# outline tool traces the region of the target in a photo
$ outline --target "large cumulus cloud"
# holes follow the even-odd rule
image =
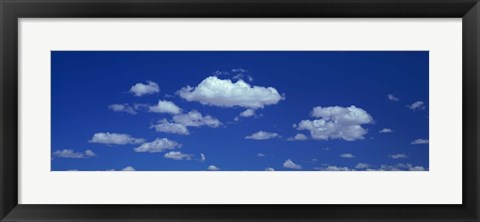
[[[312,138],[317,140],[340,139],[348,141],[352,141],[365,138],[363,137],[368,131],[361,126],[364,124],[369,124],[373,123],[373,118],[364,110],[355,106],[345,107],[336,106],[328,107],[319,107],[314,107],[310,115],[318,119],[310,120],[303,120],[295,126],[297,130],[308,130],[310,133]]]
[[[178,93],[182,98],[188,101],[194,101],[199,102],[204,105],[208,105],[224,107],[236,107],[234,106],[256,109],[269,105],[277,104],[283,97],[276,89],[272,87],[252,86],[241,79],[236,82],[235,83],[228,79],[223,80],[218,78],[215,76],[211,76],[204,79],[197,87],[186,86],[179,90]]]

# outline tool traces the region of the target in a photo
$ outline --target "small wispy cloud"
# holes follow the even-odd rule
[[[160,89],[158,84],[152,81],[147,81],[147,83],[146,84],[140,83],[138,83],[131,87],[129,91],[131,93],[138,97],[142,96],[156,93],[160,92]]]
[[[75,152],[74,150],[68,149],[64,149],[62,150],[58,150],[54,152],[53,151],[53,156],[59,158],[84,158],[95,157],[96,155],[93,151],[88,149],[83,152]]]
[[[340,157],[345,158],[355,158],[357,157],[350,153],[344,153],[346,154],[341,154]]]
[[[136,144],[143,143],[145,140],[141,138],[135,138],[127,134],[112,133],[106,132],[107,133],[100,132],[102,133],[95,133],[89,142],[92,143],[108,144],[119,145],[132,144]]]
[[[136,171],[136,169],[135,168],[131,166],[128,166],[124,168],[123,167],[122,171]]]
[[[185,154],[179,151],[170,151],[163,156],[166,158],[176,160],[191,160],[193,156],[192,154]]]
[[[291,169],[298,169],[296,170],[302,169],[302,166],[293,162],[291,159],[287,159],[283,164],[283,167]]]
[[[308,139],[308,138],[305,134],[299,133],[297,134],[293,137],[291,137],[287,138],[287,141],[304,141]]]
[[[219,120],[209,115],[203,115],[199,112],[197,110],[193,110],[185,114],[181,114],[175,115],[173,117],[173,121],[188,127],[197,127],[206,126],[214,128],[221,126],[222,124]]]
[[[366,169],[370,167],[370,165],[366,163],[359,163],[354,167],[357,169]]]
[[[428,144],[429,142],[429,140],[427,139],[417,139],[411,142],[411,144],[415,145],[424,144]]]
[[[235,120],[235,121],[239,121],[241,117],[242,118],[247,118],[254,117],[255,115],[255,110],[253,109],[248,109],[244,111],[239,114],[240,115],[236,117]]]
[[[182,112],[181,107],[180,109],[177,105],[170,101],[164,100],[159,100],[157,104],[154,106],[149,107],[149,110],[150,112],[161,113],[178,114]]]
[[[165,119],[161,119],[163,120],[160,120],[155,124],[150,127],[153,128],[158,132],[168,133],[184,135],[189,135],[190,133],[188,129],[185,125],[178,123],[172,123]]]
[[[351,169],[348,167],[343,167],[331,165],[326,165],[328,166],[318,167],[314,167],[314,170],[323,171],[352,171],[355,169]]]
[[[266,140],[270,139],[279,138],[280,136],[276,133],[268,132],[264,131],[260,131],[245,137],[245,139],[258,140]]]
[[[133,107],[128,104],[112,104],[108,106],[108,108],[115,112],[123,112],[134,115],[138,113],[137,112],[134,107]]]
[[[408,158],[408,155],[407,155],[403,153],[398,153],[400,154],[393,154],[389,155],[389,158],[394,159],[403,159]]]
[[[207,170],[212,171],[217,171],[221,169],[214,165],[209,165],[207,169]]]
[[[425,108],[424,102],[422,101],[417,101],[411,104],[412,105],[407,105],[408,108],[415,111],[416,110],[424,110]]]
[[[162,152],[166,150],[170,150],[178,148],[182,147],[180,146],[182,145],[174,141],[170,140],[166,138],[158,138],[151,142],[144,143],[138,147],[134,148],[135,153],[136,152],[149,152],[151,153]]]
[[[399,101],[399,98],[396,97],[392,94],[388,94],[387,97],[390,101]]]
[[[379,133],[390,133],[395,132],[393,130],[388,128],[385,128],[381,130],[380,129]]]

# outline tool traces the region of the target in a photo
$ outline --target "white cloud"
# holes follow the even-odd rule
[[[158,138],[154,140],[155,141],[145,143],[138,147],[137,147],[133,149],[137,152],[148,152],[152,153],[165,151],[166,150],[170,150],[178,148],[182,147],[180,146],[182,145],[174,141],[170,140],[166,138]]]
[[[283,164],[283,167],[291,169],[302,169],[302,166],[295,163],[290,159],[286,160]]]
[[[189,134],[189,130],[188,129],[185,125],[178,123],[171,123],[165,119],[161,119],[163,120],[158,121],[158,123],[152,126],[157,132],[170,133],[183,135],[187,135]]]
[[[350,153],[344,153],[346,154],[341,154],[340,157],[345,158],[355,158],[357,157]]]
[[[412,171],[426,171],[426,169],[422,166],[413,166],[415,167],[411,167],[407,170]]]
[[[83,152],[76,152],[70,149],[65,149],[61,150],[58,150],[54,152],[53,151],[53,156],[60,158],[84,158],[93,157],[97,155],[91,150],[86,150],[82,153]]]
[[[158,84],[152,81],[147,81],[147,84],[139,83],[138,83],[131,87],[130,91],[128,91],[136,96],[140,96],[152,94],[160,92],[160,90]]]
[[[173,121],[177,123],[179,123],[185,126],[192,127],[196,127],[207,126],[215,128],[221,126],[222,124],[219,120],[213,117],[208,115],[204,116],[199,112],[195,110],[193,110],[185,114],[181,114],[173,116]]]
[[[97,156],[96,155],[93,151],[88,149],[89,150],[85,150],[85,152],[84,152],[86,156],[91,157]]]
[[[202,153],[200,153],[200,159],[201,161],[205,161],[206,160],[206,156]]]
[[[245,137],[245,139],[260,140],[266,140],[270,139],[279,138],[280,136],[276,133],[267,132],[263,131],[260,131]]]
[[[266,155],[262,153],[258,153],[257,156],[260,157],[265,157]]]
[[[378,169],[374,169],[372,170],[383,171],[426,171],[427,169],[422,166],[415,166],[409,163],[401,163],[394,165],[390,165],[382,164],[380,168]]]
[[[217,171],[221,169],[219,168],[214,165],[209,165],[211,166],[208,166],[207,170],[213,171]]]
[[[122,171],[136,171],[136,169],[131,166],[128,166],[124,168],[123,167]]]
[[[370,165],[365,163],[359,163],[354,167],[357,169],[366,169],[370,167]]]
[[[294,137],[290,137],[286,139],[289,141],[303,141],[308,139],[309,138],[305,135],[301,133],[297,133]]]
[[[295,126],[297,130],[306,130],[310,131],[311,137],[318,140],[341,139],[348,141],[352,141],[365,138],[363,136],[367,133],[366,129],[362,128],[361,124],[369,124],[373,123],[373,118],[364,110],[355,106],[345,107],[336,106],[330,107],[321,107],[314,107],[310,115],[319,119],[311,120],[303,120]]]
[[[409,109],[416,110],[421,110],[425,109],[425,106],[423,101],[417,101],[413,103],[412,104],[407,106]]]
[[[90,141],[88,142],[93,143],[110,144],[119,145],[132,144],[136,144],[143,143],[145,140],[141,138],[134,138],[127,134],[123,134],[113,133],[105,132],[107,133],[95,133]]]
[[[238,69],[233,69],[231,70],[233,74],[234,73],[248,73],[249,71],[245,69],[241,68],[236,68]]]
[[[149,107],[149,111],[151,112],[160,113],[164,113],[177,114],[181,113],[182,110],[176,105],[172,102],[164,100],[159,100],[157,105]]]
[[[385,129],[380,130],[379,133],[392,133],[393,131],[394,130],[387,128],[383,128]]]
[[[392,94],[388,94],[387,97],[390,101],[399,101],[399,99]]]
[[[328,165],[330,166],[322,167],[317,167],[313,168],[316,170],[323,171],[352,171],[354,170],[347,167],[343,167]]]
[[[166,158],[172,159],[175,160],[191,160],[193,156],[194,155],[189,154],[185,154],[179,151],[170,151],[163,156]]]
[[[107,107],[115,112],[125,112],[133,115],[137,114],[136,110],[131,106],[127,104],[112,104]]]
[[[194,87],[188,86],[181,89],[177,92],[180,96],[188,101],[197,101],[204,105],[208,105],[224,107],[233,107],[237,106],[250,108],[254,109],[263,108],[264,106],[277,104],[283,98],[274,87],[270,87],[252,86],[241,79],[234,83],[228,79],[224,80],[220,79],[215,76],[210,76],[202,81],[198,86]]]
[[[393,154],[389,155],[389,158],[394,159],[404,159],[409,157],[407,155],[403,153],[398,153],[400,154]]]
[[[248,109],[244,111],[239,114],[240,115],[234,118],[235,121],[239,121],[241,117],[242,118],[247,118],[254,117],[255,115],[255,110],[253,109]]]
[[[269,168],[265,168],[265,171],[275,171],[274,168],[268,167]]]
[[[428,144],[429,142],[429,140],[427,139],[417,139],[411,142],[411,144],[415,145],[424,144]]]

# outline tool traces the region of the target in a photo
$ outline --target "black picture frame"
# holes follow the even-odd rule
[[[479,165],[479,121],[480,7],[478,0],[255,0],[115,0],[0,0],[1,55],[0,94],[0,221],[346,221],[479,221]],[[451,17],[462,18],[463,52],[462,78],[463,110],[463,205],[457,205],[32,205],[18,204],[18,121],[18,39],[18,18],[53,18],[72,18],[77,17],[98,18],[145,17],[210,17],[214,18],[239,17],[279,18],[284,17],[295,17],[404,18],[438,18]]]

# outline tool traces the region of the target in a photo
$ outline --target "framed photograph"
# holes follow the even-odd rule
[[[367,1],[327,0],[298,1],[286,0],[261,1],[161,0],[133,1],[50,0],[24,1],[2,0],[0,4],[1,23],[0,198],[0,221],[358,221],[479,221],[479,44],[480,6],[476,0],[453,1],[435,0],[394,1],[390,0]]]

